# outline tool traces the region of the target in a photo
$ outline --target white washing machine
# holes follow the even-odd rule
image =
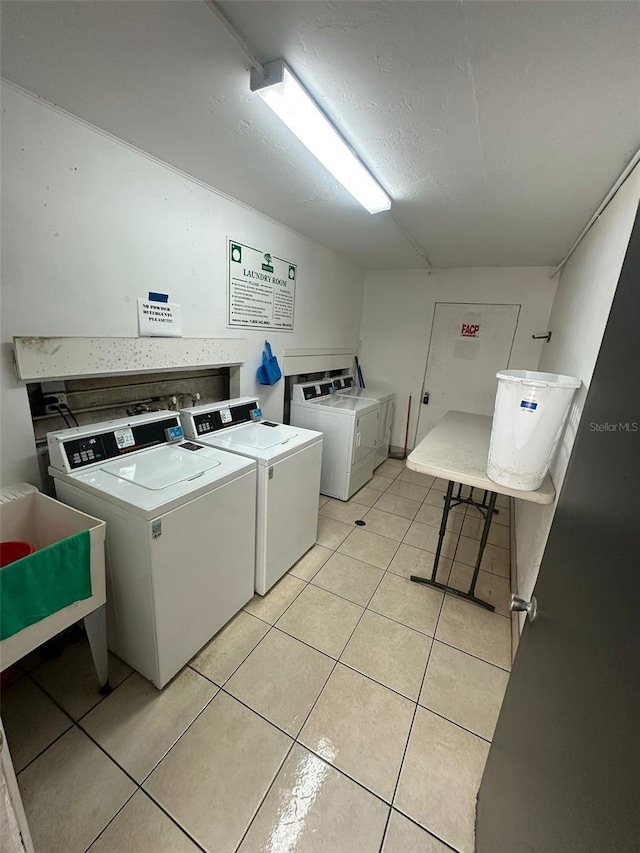
[[[375,452],[374,470],[388,458],[390,444],[391,432],[395,408],[395,393],[370,387],[362,388],[358,387],[352,374],[341,377],[335,377],[333,381],[336,389],[339,394],[360,399],[370,399],[377,400],[380,406],[380,416],[378,422],[378,433]]]
[[[119,656],[161,689],[252,597],[255,560],[255,516],[256,464],[251,460],[186,440],[176,412],[162,411],[48,434],[50,469],[60,501],[106,521],[107,610],[109,647]]]
[[[320,432],[279,424],[263,419],[259,407],[259,401],[254,398],[240,398],[186,409],[179,413],[185,434],[199,441],[255,460],[258,464],[255,590],[262,595],[316,542],[323,436]]]
[[[329,380],[293,385],[289,419],[292,425],[318,430],[324,433],[320,492],[342,500],[347,500],[372,478],[373,472],[378,431],[379,405],[376,400],[351,398],[338,394],[333,386],[333,381]]]

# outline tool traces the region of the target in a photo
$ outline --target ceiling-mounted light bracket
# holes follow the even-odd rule
[[[391,209],[391,199],[375,180],[317,105],[284,61],[279,59],[264,64],[260,69],[251,69],[250,88],[257,93],[319,161],[345,188],[361,204],[372,214]]]
[[[284,82],[284,74],[285,64],[283,60],[279,59],[263,64],[261,68],[251,68],[250,73],[250,87],[251,91],[257,91],[262,88]]]

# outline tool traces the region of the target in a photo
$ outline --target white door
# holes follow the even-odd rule
[[[508,367],[521,305],[450,303],[436,303],[432,327],[416,436],[414,446],[418,444],[443,416],[449,410],[489,415],[493,413],[497,385],[496,372]]]

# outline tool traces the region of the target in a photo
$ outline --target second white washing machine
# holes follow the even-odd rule
[[[262,418],[257,398],[246,397],[184,409],[180,415],[185,434],[201,443],[212,446],[255,460],[258,466],[257,486],[255,590],[263,596],[316,541],[323,438],[321,432],[276,423]]]
[[[353,374],[334,378],[334,386],[337,392],[343,396],[353,397],[359,399],[370,399],[378,401],[380,408],[380,413],[378,421],[378,432],[375,449],[374,470],[388,458],[393,420],[395,409],[395,392],[369,387],[362,388],[357,385]]]
[[[320,490],[322,494],[346,501],[372,478],[374,466],[376,441],[378,433],[379,404],[376,400],[352,398],[337,394],[331,379],[293,385],[290,412],[291,425],[320,430],[324,435],[321,482]]]

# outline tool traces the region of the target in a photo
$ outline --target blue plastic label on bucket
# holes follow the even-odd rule
[[[525,409],[533,411],[537,409],[537,403],[528,401],[522,400],[520,406]]]

